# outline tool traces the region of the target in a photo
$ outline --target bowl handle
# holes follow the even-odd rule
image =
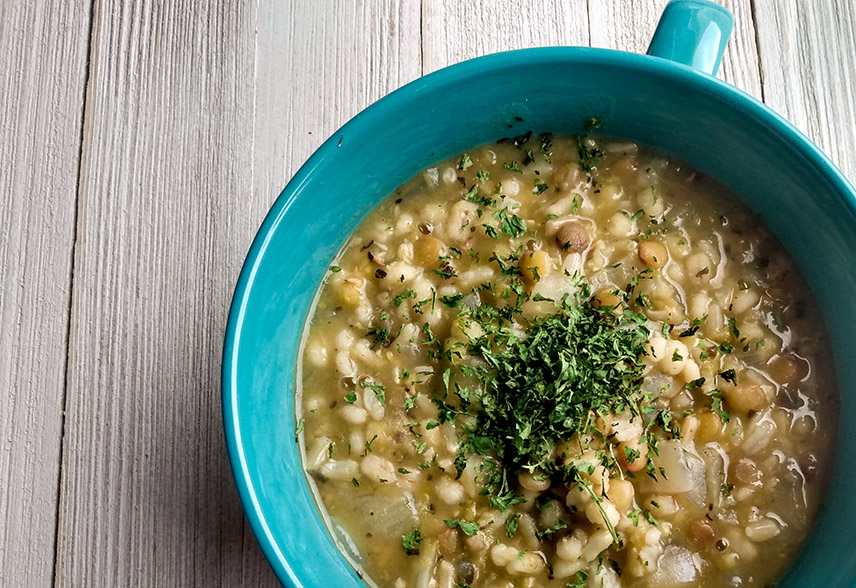
[[[710,75],[716,75],[729,37],[733,27],[733,17],[727,9],[715,3],[703,0],[673,0],[665,8],[646,54],[671,60],[694,68]]]

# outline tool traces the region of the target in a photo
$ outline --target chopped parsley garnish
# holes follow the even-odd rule
[[[605,152],[595,147],[591,147],[587,146],[585,137],[581,136],[576,136],[580,167],[585,171],[589,173],[596,167],[598,161],[606,155]]]
[[[417,555],[419,552],[419,546],[423,540],[418,526],[414,526],[410,532],[402,536],[402,544],[407,555]]]
[[[550,134],[546,134],[541,136],[541,142],[540,150],[545,159],[546,162],[552,164],[552,140]]]
[[[689,328],[681,332],[679,335],[681,338],[695,335],[698,330],[704,323],[707,320],[708,316],[706,313],[703,317],[692,320]]]
[[[329,268],[331,272],[336,273],[342,271],[342,268],[334,265]]]
[[[642,353],[649,335],[641,315],[631,312],[615,315],[591,306],[589,286],[577,278],[578,292],[574,298],[554,302],[557,313],[532,319],[526,338],[520,338],[505,325],[497,310],[484,306],[467,313],[480,324],[485,335],[469,340],[467,352],[482,361],[485,367],[472,371],[481,381],[475,393],[481,408],[474,412],[472,406],[462,407],[459,412],[475,415],[475,424],[465,428],[457,462],[460,474],[467,453],[483,455],[486,480],[484,491],[493,505],[501,510],[522,499],[509,488],[509,481],[520,471],[539,472],[545,475],[574,476],[577,469],[568,470],[561,459],[555,456],[556,445],[574,436],[593,432],[596,415],[628,409],[640,418],[641,386],[643,375]],[[445,417],[454,420],[455,411]]]
[[[728,369],[718,374],[724,379],[734,385],[737,385],[737,380],[736,371],[733,369]]]
[[[367,388],[374,392],[376,397],[382,406],[385,406],[385,399],[384,394],[386,387],[373,381],[367,378],[361,381],[361,387]]]
[[[519,525],[520,514],[511,514],[506,521],[505,526],[506,534],[509,538],[513,538]]]
[[[445,306],[449,308],[458,308],[460,301],[464,299],[466,295],[461,293],[453,295],[443,296],[442,295],[439,299],[441,303]]]
[[[468,536],[472,536],[478,533],[479,529],[479,524],[475,522],[470,522],[459,519],[448,519],[443,522],[450,528],[460,528],[462,532]]]
[[[588,574],[580,569],[573,577],[573,581],[567,584],[567,588],[586,588],[587,584]]]
[[[522,173],[522,171],[516,161],[512,161],[511,163],[504,163],[503,166],[508,170],[520,173]]]
[[[416,292],[410,289],[408,289],[401,293],[403,294],[397,296],[393,299],[392,303],[397,307],[401,305],[403,301],[409,298],[416,298]]]
[[[494,206],[494,200],[489,198],[483,197],[478,194],[478,186],[479,185],[475,184],[464,194],[463,199],[484,206]]]
[[[500,221],[500,229],[507,235],[512,238],[518,237],[526,232],[526,225],[524,220],[520,217],[514,214],[510,214],[507,207],[494,213],[493,217]]]
[[[467,153],[464,153],[461,158],[457,169],[463,170],[467,169],[473,165],[473,161]]]
[[[740,331],[736,328],[736,320],[733,318],[728,318],[728,329],[731,334],[735,339],[739,339],[740,335]]]

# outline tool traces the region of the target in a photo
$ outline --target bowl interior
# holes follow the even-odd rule
[[[230,456],[247,515],[265,553],[281,581],[290,586],[360,586],[364,584],[335,547],[320,516],[303,472],[295,432],[296,365],[305,318],[328,265],[361,218],[381,199],[426,165],[475,145],[531,130],[578,134],[588,116],[603,117],[602,134],[630,139],[676,155],[728,185],[766,221],[801,267],[821,306],[834,347],[841,400],[839,448],[856,446],[856,429],[845,426],[856,414],[856,347],[850,343],[856,322],[856,201],[853,190],[825,157],[786,122],[749,97],[719,81],[661,59],[612,51],[578,48],[548,48],[494,55],[460,64],[413,82],[364,111],[333,136],[304,166],[275,203],[252,246],[238,284],[227,331],[223,367],[224,416]],[[856,451],[838,450],[827,500],[809,542],[780,586],[850,586],[856,579],[856,512],[849,494],[856,485]]]

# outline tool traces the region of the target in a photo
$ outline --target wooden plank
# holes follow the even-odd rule
[[[455,0],[426,0],[423,4],[422,16],[423,48],[423,72],[428,73],[463,60],[495,52],[532,47],[566,45],[589,46],[589,31],[586,0],[538,0],[526,2],[462,2]]]
[[[369,102],[419,73],[418,11],[402,12],[412,1],[340,3],[238,3],[222,0],[198,6],[137,0],[120,3],[96,1],[79,223],[80,245],[77,250],[57,586],[273,586],[277,584],[245,524],[225,456],[219,398],[220,353],[228,306],[243,257],[265,211],[296,167],[323,138]]]
[[[856,55],[856,4],[848,0],[814,2],[799,0],[776,0],[771,2],[755,2],[765,99],[768,105],[788,119],[823,149],[851,180],[856,183]]]
[[[52,578],[67,341],[74,220],[87,53],[89,14],[89,1],[26,2],[13,0],[0,3],[0,85],[4,97],[0,104],[0,228],[0,432],[0,586],[50,587]]]
[[[294,173],[319,145],[348,120],[374,101],[421,75],[420,0],[390,0],[350,3],[327,0],[316,2],[283,2],[275,0],[261,0],[259,10],[255,142],[256,187],[254,197],[259,212],[264,211]]]
[[[185,586],[240,585],[243,523],[224,453],[218,385],[222,332],[229,295],[248,236],[246,203],[252,196],[252,122],[256,12],[251,4],[224,0],[204,4],[136,1],[95,2],[89,88],[87,100],[73,300],[57,573],[57,586]]]
[[[592,46],[623,50],[639,53],[645,53],[655,30],[661,14],[669,0],[627,0],[619,2],[609,2],[589,1]],[[718,0],[718,3],[730,10],[734,17],[734,30],[729,40],[719,73],[719,77],[761,100],[761,89],[758,52],[750,3],[746,0]]]

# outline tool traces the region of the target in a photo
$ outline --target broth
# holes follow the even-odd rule
[[[357,228],[324,281],[305,337],[301,383],[306,467],[323,505],[355,561],[377,586],[401,588],[623,586],[765,586],[781,577],[808,533],[825,489],[836,428],[834,376],[829,343],[810,291],[784,249],[752,213],[719,184],[677,160],[629,142],[612,139],[528,134],[475,148],[422,171],[382,202]]]

